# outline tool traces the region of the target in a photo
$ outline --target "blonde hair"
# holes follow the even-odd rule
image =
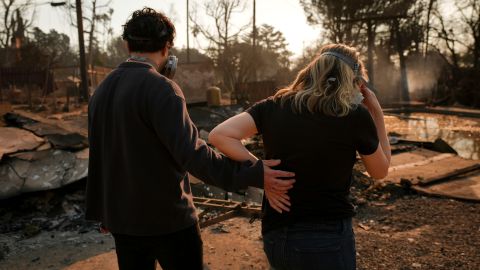
[[[319,112],[333,116],[345,116],[356,106],[352,102],[355,97],[356,91],[360,91],[357,76],[361,76],[367,80],[368,79],[363,62],[359,59],[357,50],[355,48],[341,44],[330,44],[322,47],[316,57],[303,69],[298,73],[296,79],[288,86],[278,91],[274,97],[276,101],[278,98],[283,106],[287,100],[292,99],[292,109],[296,112],[302,112],[306,108],[310,113]],[[343,55],[355,61],[359,65],[358,74],[353,71],[352,67],[334,55],[321,55],[327,52],[331,52]]]

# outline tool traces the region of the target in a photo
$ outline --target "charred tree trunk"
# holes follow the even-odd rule
[[[375,37],[374,32],[372,28],[372,21],[368,21],[367,24],[368,44],[368,60],[367,65],[369,80],[373,85],[374,82],[374,68],[373,53],[375,41]]]
[[[80,95],[83,100],[84,101],[88,102],[89,99],[88,82],[86,66],[85,49],[83,27],[82,5],[81,0],[76,0],[77,25],[78,34],[79,38],[79,50],[80,62],[81,84],[81,88]]]
[[[96,0],[93,0],[92,3],[92,16],[89,33],[88,55],[88,63],[89,67],[93,72],[93,42],[95,30],[96,14]]]
[[[396,38],[396,46],[399,59],[401,78],[401,97],[403,102],[408,102],[410,101],[409,90],[408,80],[406,68],[406,62],[404,54],[402,39],[402,35],[399,28],[399,24],[398,20],[394,22],[394,30]]]
[[[476,36],[474,36],[474,40],[473,61],[473,67],[476,69],[480,69],[480,35]]]
[[[424,56],[426,57],[428,53],[429,40],[430,22],[430,18],[434,2],[436,1],[434,0],[430,0],[429,3],[427,14],[426,28],[425,41],[425,47]]]

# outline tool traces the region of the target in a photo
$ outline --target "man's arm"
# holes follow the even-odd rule
[[[245,188],[248,186],[263,188],[264,178],[264,169],[262,161],[257,161],[253,163],[251,161],[237,162],[217,153],[202,140],[198,138],[198,132],[191,120],[188,114],[185,101],[183,98],[172,93],[168,95],[162,95],[158,94],[150,96],[148,109],[152,125],[157,135],[168,150],[180,168],[189,172],[196,177],[208,183],[222,188],[228,191],[234,191]],[[275,177],[291,177],[290,173],[275,171]]]
[[[211,131],[209,135],[209,142],[226,155],[231,158],[238,161],[249,160],[253,162],[259,160],[242,144],[241,140],[252,136],[258,133],[255,121],[249,113],[244,112],[230,118],[220,124]],[[284,188],[279,188],[265,181],[264,188],[266,197],[272,207],[278,212],[289,211],[290,199],[287,193],[290,188],[293,187],[294,180],[283,180],[282,184],[289,184]],[[276,163],[270,165],[274,166],[279,165],[280,162]],[[265,171],[270,170],[266,166]],[[269,160],[264,162],[270,164]]]

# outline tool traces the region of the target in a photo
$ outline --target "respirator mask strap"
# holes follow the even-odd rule
[[[348,65],[353,71],[355,76],[355,80],[360,80],[360,82],[365,83],[365,80],[360,76],[359,71],[360,67],[359,63],[350,57],[336,52],[329,51],[322,53],[320,56],[328,55],[333,56],[339,59]],[[357,92],[354,97],[352,101],[353,104],[360,104],[364,98],[362,94],[359,92]]]
[[[333,56],[339,59],[345,63],[350,66],[354,73],[357,78],[359,75],[359,70],[360,66],[357,61],[356,61],[350,57],[347,56],[336,52],[328,51],[323,53],[319,56],[329,55]]]

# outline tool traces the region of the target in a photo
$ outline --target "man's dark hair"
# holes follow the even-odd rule
[[[173,40],[175,36],[175,28],[170,19],[160,12],[158,12],[153,9],[145,7],[141,10],[135,11],[123,27],[123,32],[122,36],[123,40],[127,41],[129,50],[132,52],[156,52],[165,48],[165,46],[173,46]]]

